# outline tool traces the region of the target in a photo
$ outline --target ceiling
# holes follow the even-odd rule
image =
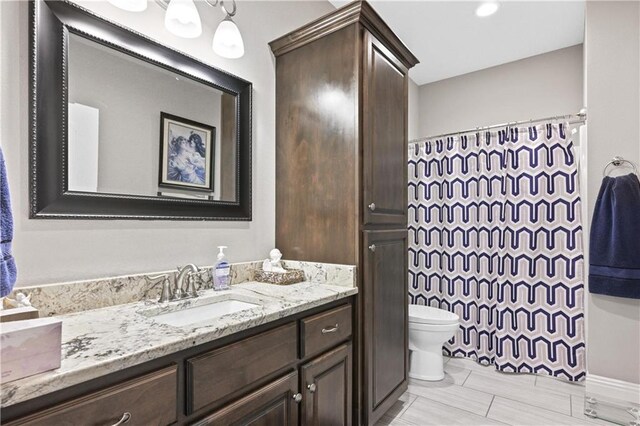
[[[481,2],[459,1],[441,1],[369,0],[372,6],[418,58],[421,62],[409,72],[413,81],[420,85],[468,73],[582,43],[584,38],[584,1],[501,1],[499,10],[492,16],[480,18],[475,15],[475,9]],[[349,2],[341,0],[329,0],[335,7],[341,7]]]

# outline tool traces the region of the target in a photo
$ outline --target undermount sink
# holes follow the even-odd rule
[[[174,310],[168,311],[154,309],[139,313],[151,318],[155,321],[177,327],[203,322],[207,320],[242,311],[259,307],[259,304],[231,298],[226,300],[206,301],[195,306],[183,307],[177,307]]]

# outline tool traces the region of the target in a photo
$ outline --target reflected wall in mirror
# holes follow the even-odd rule
[[[236,201],[235,178],[236,173],[235,148],[235,97],[220,90],[151,64],[77,35],[70,33],[68,53],[69,150],[68,191],[79,191],[152,196],[156,195],[230,201]]]
[[[31,218],[95,218],[209,220],[251,220],[251,83],[212,67],[100,17],[76,5],[66,2],[35,0],[31,2],[31,111]]]

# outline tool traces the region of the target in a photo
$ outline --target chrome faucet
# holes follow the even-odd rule
[[[177,267],[178,274],[176,280],[175,287],[172,298],[175,300],[185,298],[194,297],[198,296],[195,284],[197,278],[196,274],[200,272],[200,270],[195,264],[189,264],[181,268]],[[185,276],[188,276],[186,290],[184,287],[184,282]]]

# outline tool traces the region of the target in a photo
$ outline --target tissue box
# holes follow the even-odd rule
[[[61,341],[62,321],[54,318],[44,318],[2,323],[0,337],[0,370],[2,382],[8,382],[60,367],[61,359]]]

